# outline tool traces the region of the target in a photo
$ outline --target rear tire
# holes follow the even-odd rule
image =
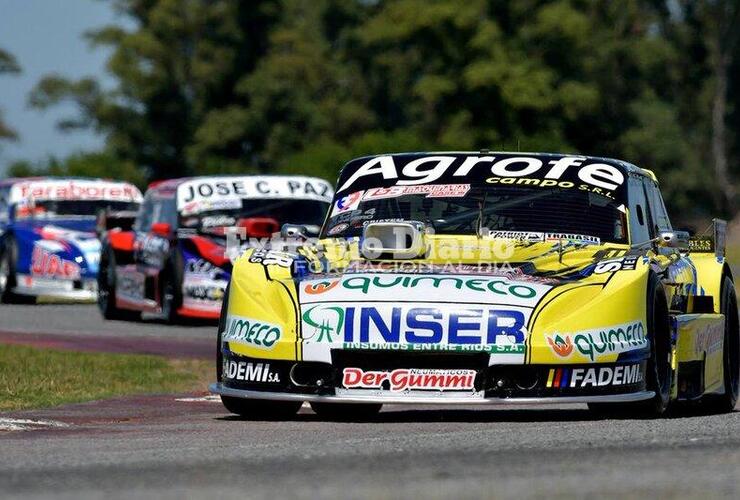
[[[373,403],[329,403],[311,402],[310,405],[313,411],[320,417],[328,420],[341,421],[364,421],[373,419],[381,410],[383,404]]]
[[[701,403],[703,408],[710,412],[719,413],[733,412],[738,399],[740,371],[740,338],[738,317],[737,299],[733,281],[726,275],[722,280],[720,303],[720,312],[725,315],[725,326],[723,350],[723,368],[725,392],[720,395],[708,395],[703,397]]]
[[[245,418],[255,420],[279,420],[291,418],[298,412],[302,405],[302,401],[276,401],[238,398],[226,396],[221,396],[222,403],[229,412],[233,413]]]
[[[140,319],[141,313],[137,311],[122,309],[116,307],[116,264],[114,251],[109,247],[105,247],[101,253],[101,258],[98,275],[98,307],[103,317],[107,320],[121,320],[136,321]]]
[[[651,273],[648,280],[647,295],[647,324],[650,343],[650,356],[647,362],[646,375],[646,390],[655,392],[655,396],[648,400],[629,403],[589,403],[587,407],[595,413],[603,417],[654,418],[662,416],[666,411],[669,405],[673,373],[671,362],[672,352],[670,322],[667,299],[661,283],[657,276]]]

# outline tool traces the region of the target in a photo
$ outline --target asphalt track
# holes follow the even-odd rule
[[[181,357],[211,358],[214,354],[216,339],[216,328],[213,322],[196,321],[174,326],[155,321],[107,321],[102,318],[95,305],[49,304],[33,305],[0,305],[0,343],[22,344],[75,350],[170,355]]]
[[[52,409],[0,414],[0,427],[26,429],[0,432],[0,498],[86,498],[90,497],[255,498],[426,498],[537,497],[590,498],[595,496],[637,498],[650,496],[692,498],[738,497],[740,468],[740,412],[722,415],[677,414],[662,420],[598,420],[582,406],[490,409],[447,409],[423,407],[387,406],[375,421],[342,423],[319,420],[307,406],[290,422],[246,421],[229,416],[218,402],[205,400],[196,395],[158,395],[78,404]],[[0,308],[0,330],[23,336],[23,331],[89,338],[95,334],[122,339],[164,339],[169,343],[212,342],[213,327],[173,327],[149,323],[106,323],[99,320],[93,307],[71,306],[59,320],[44,316],[61,314],[57,306]]]

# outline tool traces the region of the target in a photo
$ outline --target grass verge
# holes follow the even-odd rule
[[[140,355],[71,352],[12,345],[0,345],[0,411],[47,407],[68,403],[81,402],[123,395],[182,392],[205,389],[207,381],[213,377],[213,362],[201,360],[172,360],[156,356]]]

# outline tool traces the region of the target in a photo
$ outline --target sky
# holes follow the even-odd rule
[[[46,74],[55,73],[68,77],[95,76],[101,78],[104,86],[113,85],[113,79],[106,73],[105,66],[108,50],[91,49],[81,35],[86,31],[103,25],[124,21],[113,9],[110,2],[102,0],[0,0],[0,46],[14,55],[24,71],[19,75],[0,75],[0,104],[5,122],[19,134],[18,142],[0,142],[0,178],[4,175],[6,166],[13,160],[22,159],[37,161],[52,155],[62,157],[74,152],[99,148],[104,141],[92,132],[63,133],[55,129],[57,119],[75,114],[75,105],[63,105],[43,112],[27,107],[27,96],[38,80]]]

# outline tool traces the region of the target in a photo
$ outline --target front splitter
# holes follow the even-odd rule
[[[236,389],[225,387],[220,382],[209,385],[209,391],[214,394],[231,397],[262,400],[319,402],[336,403],[368,403],[401,404],[465,405],[501,405],[595,403],[626,403],[652,399],[656,394],[652,391],[642,391],[633,393],[609,395],[582,396],[515,398],[491,398],[449,397],[441,398],[437,397],[407,396],[330,396],[310,394],[302,394]]]

